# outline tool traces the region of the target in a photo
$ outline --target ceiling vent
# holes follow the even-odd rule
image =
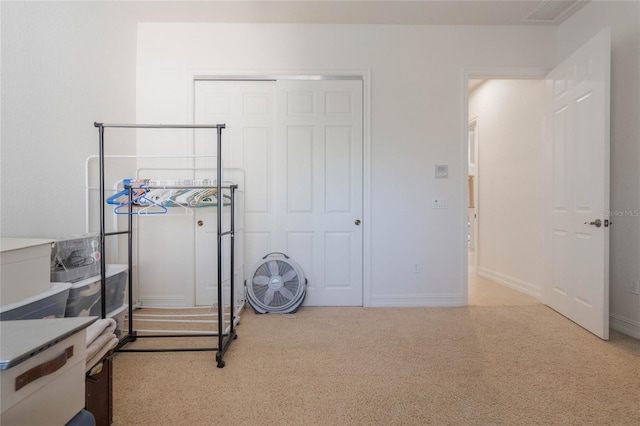
[[[570,11],[575,11],[577,6],[582,6],[587,2],[583,0],[573,0],[569,1],[555,0],[547,0],[541,1],[538,6],[521,21],[525,23],[547,23],[551,24],[560,22],[563,19],[568,16]]]

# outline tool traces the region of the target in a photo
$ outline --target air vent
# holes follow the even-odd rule
[[[554,0],[544,0],[536,8],[523,19],[523,22],[528,23],[557,23],[569,14],[569,12],[575,10],[578,5],[582,6],[585,1],[581,0],[564,1]]]

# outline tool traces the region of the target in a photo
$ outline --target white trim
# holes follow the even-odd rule
[[[469,197],[467,180],[468,178],[468,152],[469,148],[468,144],[469,114],[468,112],[469,98],[468,82],[470,77],[468,70],[462,69],[461,76],[461,116],[462,120],[460,132],[460,140],[462,141],[461,160],[461,175],[460,179],[461,185],[461,198],[460,220],[463,238],[460,238],[461,262],[461,283],[459,283],[462,290],[463,305],[468,306],[468,285],[469,273],[468,269],[469,255],[468,244],[466,236],[467,235],[468,197]]]
[[[475,171],[473,187],[474,187],[474,205],[475,213],[474,245],[473,249],[475,261],[473,265],[473,270],[476,274],[479,268],[480,246],[480,235],[479,231],[480,227],[479,225],[480,221],[479,190],[479,158],[480,154],[479,141],[479,116],[475,116],[469,120],[468,129],[473,126],[474,130],[475,146]],[[468,135],[469,131],[467,129],[467,153],[468,151]],[[469,173],[468,166],[469,161],[467,161],[467,177]],[[467,186],[467,201],[468,199],[468,184]]]
[[[468,169],[468,161],[467,157],[468,149],[468,127],[469,119],[468,106],[469,102],[468,91],[468,83],[469,79],[541,79],[545,77],[549,71],[547,68],[463,68],[461,71],[461,106],[460,139],[462,143],[461,158],[462,163],[460,180],[461,184],[461,204],[460,217],[462,225],[462,230],[466,229],[467,223],[467,213],[468,187],[467,183]],[[466,238],[460,238],[460,249],[462,253],[461,259],[463,296],[466,305],[468,305],[468,251]],[[466,231],[462,233],[466,236]]]
[[[258,74],[236,75],[219,74],[205,75],[200,75],[196,76],[195,81],[219,80],[232,81],[266,81],[289,80],[362,80],[362,77],[358,75],[346,74],[311,74],[306,72],[301,74]]]
[[[226,80],[249,81],[272,80],[361,80],[363,84],[363,202],[362,210],[363,240],[362,254],[363,258],[362,273],[362,306],[367,307],[374,306],[371,294],[371,258],[370,235],[371,199],[370,195],[371,187],[370,175],[371,171],[371,123],[370,119],[371,113],[371,68],[365,69],[341,70],[212,70],[192,70],[188,72],[187,85],[187,108],[188,120],[195,122],[195,81],[204,80]],[[195,140],[191,144],[194,153],[193,145]]]
[[[508,79],[512,80],[517,79],[542,79],[552,70],[545,68],[539,68],[535,67],[529,68],[494,68],[471,68],[463,69],[463,74],[467,76],[464,80],[466,90],[468,91],[468,79]]]
[[[362,80],[371,73],[369,69],[326,70],[300,69],[302,70],[253,70],[232,69],[228,70],[193,70],[189,72],[189,81],[202,80],[237,80],[241,81],[264,80],[347,80]]]
[[[640,322],[625,318],[621,316],[614,314],[610,313],[609,317],[610,321],[610,329],[612,329],[619,332],[632,337],[636,339],[640,339]]]
[[[464,306],[467,304],[465,296],[462,294],[440,295],[422,295],[420,294],[399,296],[387,294],[385,295],[376,295],[371,297],[371,307],[459,307]]]
[[[541,299],[540,288],[534,285],[498,272],[493,271],[486,268],[478,268],[478,276],[500,284],[533,297],[540,301]]]
[[[363,269],[362,274],[363,278],[363,306],[368,307],[372,306],[371,282],[371,246],[370,242],[371,230],[371,149],[370,143],[371,139],[371,69],[362,70],[363,86],[363,192],[363,236],[362,240],[363,248]]]

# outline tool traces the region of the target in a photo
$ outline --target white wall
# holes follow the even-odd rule
[[[1,204],[1,232],[2,236],[59,237],[85,232],[84,166],[86,157],[98,153],[98,133],[92,124],[96,121],[135,121],[135,23],[103,3],[2,2],[2,55]],[[123,153],[135,151],[135,138],[124,135],[110,146]]]
[[[249,71],[272,70],[304,71],[366,69],[371,71],[370,164],[370,217],[364,217],[370,227],[368,272],[370,299],[364,303],[375,305],[431,305],[464,303],[463,293],[466,286],[463,271],[466,208],[462,142],[466,136],[461,134],[463,110],[461,101],[466,85],[462,80],[462,69],[488,67],[523,68],[552,67],[554,60],[555,30],[551,28],[519,27],[457,27],[320,25],[210,24],[184,24],[140,23],[138,34],[137,119],[142,122],[178,122],[190,120],[189,76],[191,72],[231,70]],[[449,179],[434,179],[434,164],[449,164]],[[447,210],[431,210],[431,198],[445,198],[450,206]],[[414,263],[420,264],[420,273],[414,273]]]
[[[204,31],[202,36],[222,36],[186,45],[184,37],[156,45],[175,58],[188,57],[191,62],[171,65],[161,79],[181,79],[179,91],[186,91],[186,69],[255,68],[298,69],[370,68],[372,77],[370,176],[370,280],[374,303],[419,304],[461,294],[462,245],[464,213],[461,139],[461,92],[460,75],[462,68],[497,67],[551,67],[605,25],[612,25],[612,208],[617,212],[635,211],[640,205],[639,93],[639,41],[640,5],[636,2],[591,2],[557,29],[526,27],[315,26],[266,25],[262,26],[215,26],[217,33]],[[4,236],[57,236],[84,232],[84,159],[97,151],[97,133],[91,124],[95,121],[116,122],[136,121],[136,49],[137,21],[213,21],[222,18],[214,4],[158,2],[0,2],[2,47],[0,232]],[[615,326],[640,335],[640,301],[627,292],[629,279],[640,279],[640,218],[630,215],[616,217],[611,232],[611,310]],[[450,178],[445,182],[432,180],[434,163],[450,165]],[[114,152],[130,151],[132,138],[124,134],[112,140]],[[429,208],[432,197],[451,197],[449,211],[434,211]],[[180,98],[169,118],[175,122],[186,118],[186,97]],[[421,274],[412,274],[413,263],[422,263]],[[386,202],[395,195],[396,205]],[[205,53],[198,58],[192,49]]]
[[[478,118],[478,197],[479,225],[478,274],[539,298],[541,294],[543,254],[542,177],[542,133],[544,80],[488,80],[469,94],[469,119]]]
[[[370,177],[371,190],[370,289],[375,303],[420,304],[461,294],[462,278],[463,202],[461,99],[461,68],[498,67],[551,67],[602,27],[612,24],[612,208],[619,212],[634,211],[640,204],[639,94],[638,90],[640,54],[638,36],[640,5],[636,2],[591,2],[557,29],[528,27],[313,26],[266,25],[262,26],[196,26],[205,38],[188,45],[198,33],[156,45],[174,58],[188,58],[191,62],[167,64],[166,74],[155,82],[181,80],[178,92],[185,92],[187,69],[256,68],[299,69],[370,68],[372,73]],[[132,2],[2,2],[1,6],[2,70],[0,231],[3,236],[57,236],[84,232],[84,159],[97,151],[97,134],[93,121],[117,122],[136,121],[136,49],[137,21],[211,21],[223,19],[214,3]],[[629,279],[640,279],[640,218],[631,215],[616,217],[611,232],[611,308],[613,325],[640,336],[640,302],[627,291]],[[179,101],[168,117],[172,122],[186,119],[186,97],[168,96]],[[434,163],[450,165],[450,178],[446,181],[432,180]],[[431,211],[431,197],[451,197],[449,211]],[[121,134],[113,147],[116,152],[130,151],[132,137]],[[421,274],[412,274],[412,264],[422,263]],[[205,53],[198,58],[193,49]],[[386,203],[394,195],[396,204]]]
[[[581,44],[607,26],[611,26],[612,42],[611,87],[611,196],[610,202],[612,226],[610,230],[610,308],[612,328],[640,338],[640,296],[629,293],[630,280],[640,280],[640,80],[640,2],[611,2],[597,1],[591,2],[558,28],[558,62],[565,58]]]

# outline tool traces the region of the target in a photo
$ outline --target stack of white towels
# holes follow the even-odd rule
[[[90,371],[92,367],[99,363],[106,354],[117,346],[119,340],[115,333],[117,322],[112,318],[107,318],[103,319],[99,319],[87,328],[86,343],[86,372]]]

